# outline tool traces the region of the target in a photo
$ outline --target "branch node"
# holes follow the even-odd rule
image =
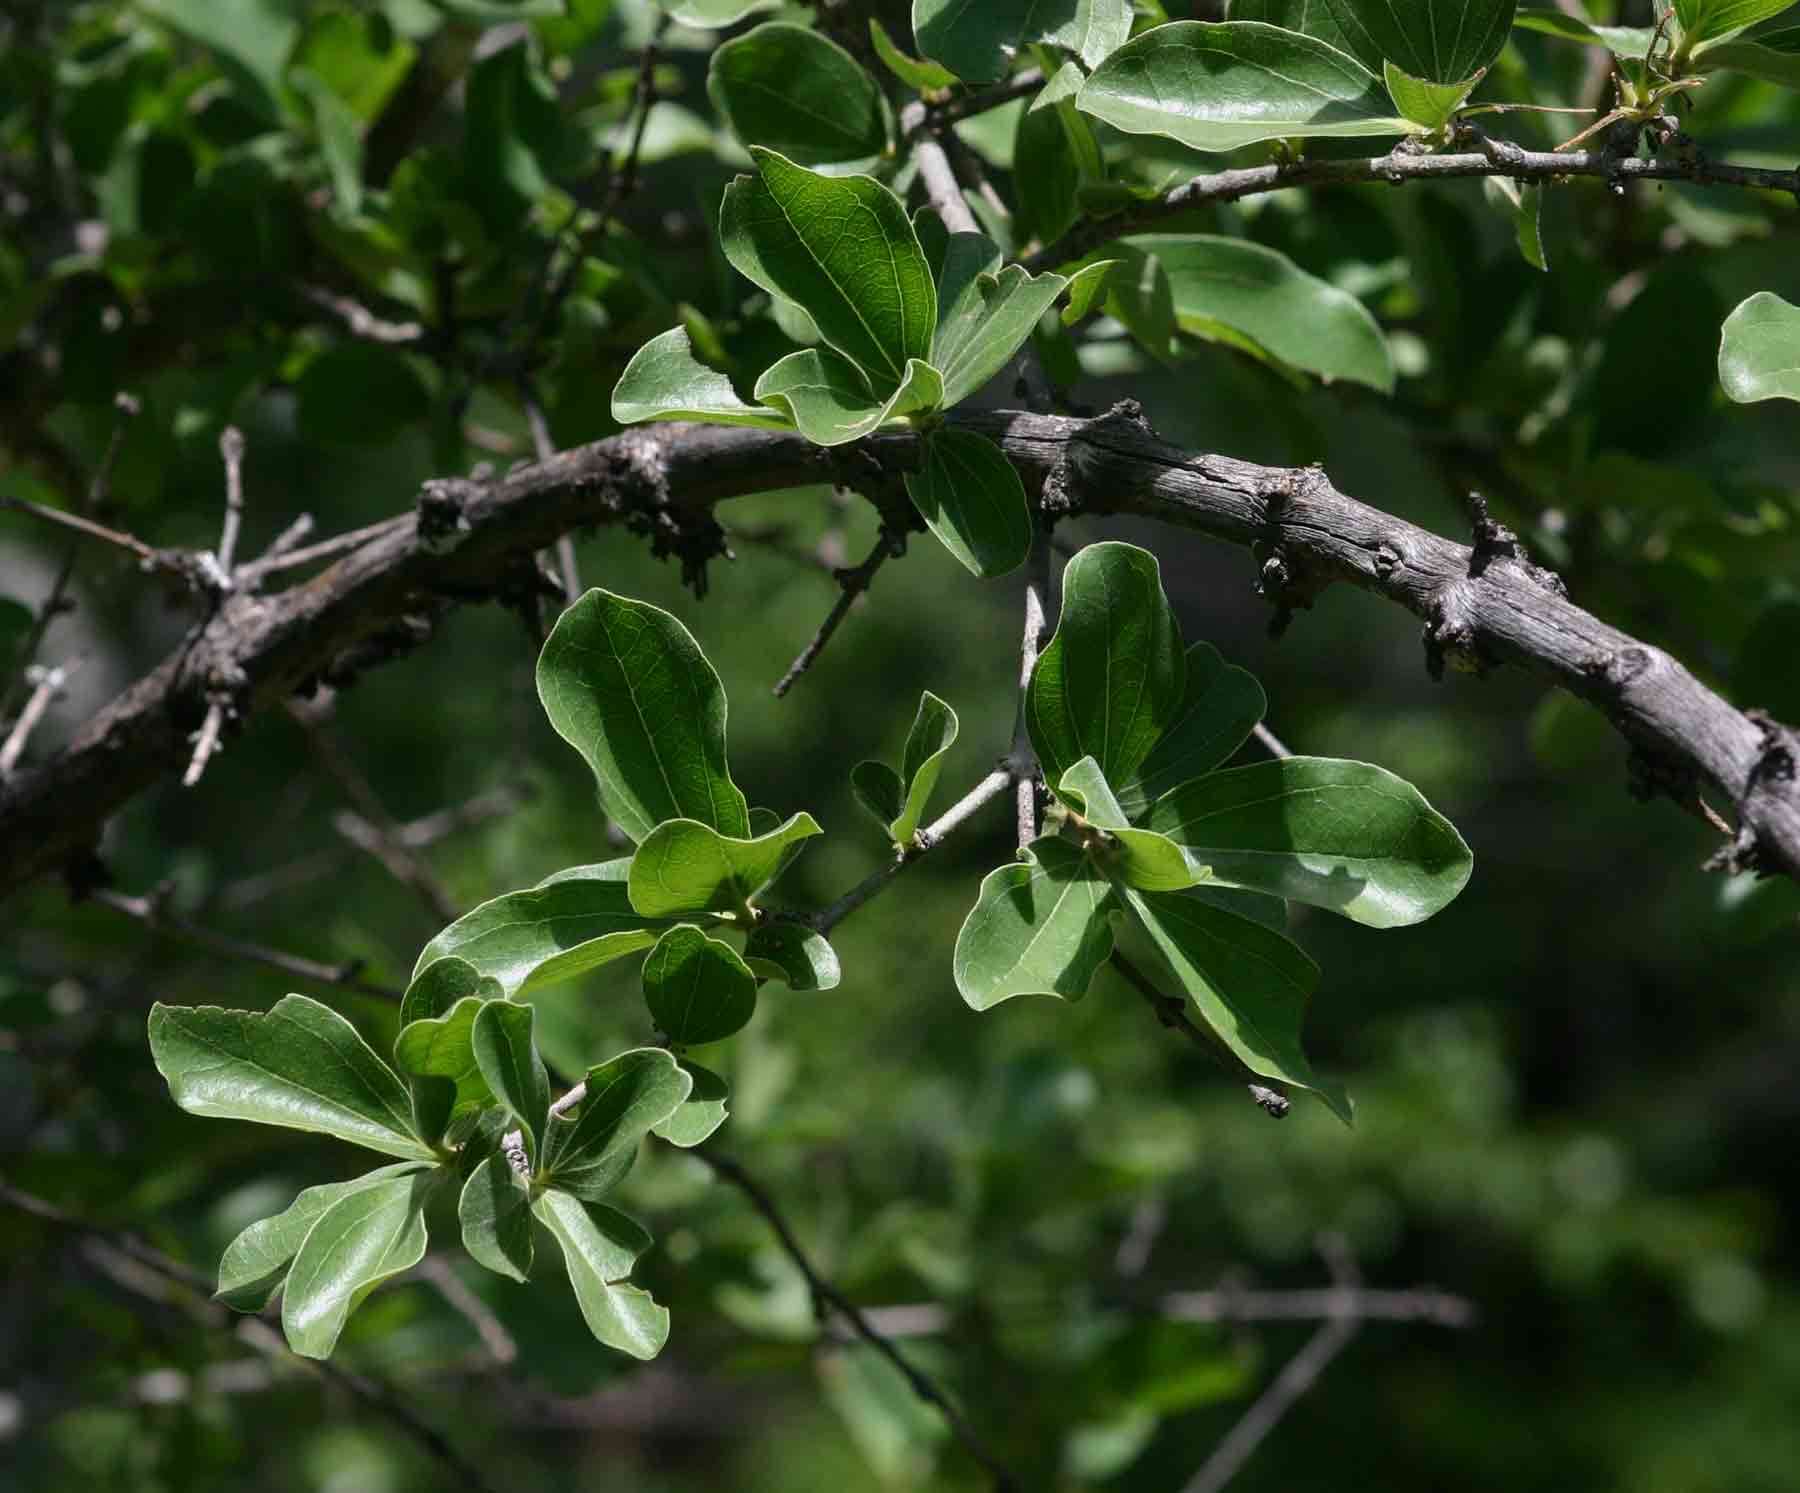
[[[1470,517],[1473,539],[1468,575],[1473,579],[1481,577],[1490,565],[1498,560],[1510,560],[1517,564],[1529,579],[1554,595],[1567,596],[1567,588],[1560,576],[1532,561],[1525,545],[1516,533],[1493,517],[1485,499],[1479,492],[1469,491],[1464,504]]]
[[[422,484],[416,503],[418,539],[421,545],[429,554],[437,555],[446,554],[456,549],[473,527],[467,513],[467,505],[481,490],[479,483],[457,478],[430,479]]]

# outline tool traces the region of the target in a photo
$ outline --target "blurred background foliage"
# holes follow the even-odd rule
[[[1164,1293],[1229,1283],[1320,1285],[1319,1236],[1340,1235],[1372,1285],[1441,1284],[1478,1304],[1474,1329],[1370,1324],[1233,1486],[1774,1492],[1800,1483],[1799,899],[1791,885],[1701,874],[1717,834],[1667,804],[1632,800],[1623,745],[1591,712],[1519,673],[1427,682],[1414,620],[1340,588],[1273,641],[1248,557],[1170,530],[1082,519],[1058,540],[1127,537],[1156,549],[1185,627],[1264,680],[1273,727],[1295,750],[1376,760],[1419,784],[1476,851],[1467,893],[1427,926],[1384,935],[1297,910],[1292,931],[1325,966],[1308,1046],[1359,1100],[1354,1132],[1308,1103],[1275,1125],[1108,975],[1080,1005],[1021,1000],[977,1018],[955,995],[948,956],[980,875],[1009,851],[1008,815],[997,808],[839,930],[846,982],[829,994],[778,994],[715,1060],[735,1090],[723,1144],[768,1185],[829,1274],[861,1304],[942,1307],[909,1341],[1033,1488],[1177,1489],[1312,1329],[1184,1324],[1157,1310]],[[401,512],[424,477],[530,455],[512,357],[546,319],[535,379],[559,447],[607,434],[610,386],[640,341],[683,319],[715,357],[750,376],[793,344],[722,263],[711,222],[742,151],[718,125],[703,85],[715,31],[665,29],[638,185],[550,305],[543,268],[573,215],[592,224],[629,117],[640,47],[664,20],[645,0],[159,0],[13,4],[0,24],[0,445],[9,493],[76,508],[112,434],[117,391],[137,393],[104,516],[158,545],[211,545],[220,512],[219,432],[245,430],[248,553],[307,511],[327,535]],[[1402,377],[1391,399],[1188,336],[1152,354],[1105,320],[1051,355],[1083,408],[1137,397],[1166,439],[1276,464],[1322,461],[1344,491],[1446,533],[1461,529],[1460,491],[1481,488],[1592,611],[1670,650],[1737,702],[1800,718],[1800,428],[1787,405],[1727,406],[1713,372],[1720,320],[1757,289],[1800,301],[1800,225],[1793,200],[1679,186],[1614,194],[1590,181],[1546,192],[1547,275],[1526,264],[1479,182],[1264,196],[1167,226],[1253,238],[1363,300],[1385,329]],[[386,1288],[351,1321],[339,1361],[386,1377],[508,1489],[978,1488],[980,1477],[881,1362],[816,1335],[805,1287],[752,1209],[690,1157],[653,1147],[626,1188],[660,1242],[638,1273],[675,1314],[670,1349],[643,1368],[595,1346],[559,1282],[522,1289],[446,1256],[518,1344],[504,1369],[429,1280]],[[851,763],[895,752],[923,687],[962,713],[942,802],[986,772],[1012,731],[1016,587],[972,582],[935,544],[915,541],[789,698],[768,691],[833,600],[828,566],[867,552],[873,516],[821,488],[722,507],[735,551],[700,601],[621,529],[582,538],[582,578],[673,609],[697,635],[730,691],[734,772],[756,803],[812,811],[828,830],[781,888],[787,901],[833,898],[886,853],[847,791]],[[295,981],[204,951],[45,883],[6,905],[0,951],[0,1122],[7,1180],[209,1271],[233,1232],[346,1166],[331,1142],[182,1115],[151,1068],[142,1021],[151,1000],[264,1007]],[[0,1209],[0,1435],[15,1488],[416,1490],[444,1485],[417,1447],[335,1389],[140,1291],[93,1245]],[[350,801],[305,724],[277,715],[232,740],[195,791],[165,785],[118,817],[102,849],[111,877],[209,928],[401,983],[437,920],[333,825]],[[548,730],[531,689],[534,642],[518,617],[491,606],[449,614],[434,640],[338,696],[324,727],[401,822],[498,792],[511,805],[424,852],[458,906],[613,853],[583,766]],[[82,664],[32,753],[37,757],[179,641],[187,616],[122,558],[85,548],[42,660]],[[1797,95],[1736,77],[1710,83],[1685,127],[1713,154],[1786,167],[1800,150]],[[540,999],[546,1051],[564,1074],[652,1033],[622,965]],[[1583,50],[1517,31],[1484,94],[1571,104],[1604,86]],[[0,512],[0,641],[12,646],[63,560],[62,536]],[[1219,160],[1102,132],[1116,178],[1163,186]],[[1017,106],[962,127],[1006,192]],[[307,986],[384,1042],[391,1004]],[[351,335],[346,302],[420,335],[387,343]],[[1512,115],[1508,135],[1544,147],[1572,129]],[[906,40],[905,5],[873,8]]]

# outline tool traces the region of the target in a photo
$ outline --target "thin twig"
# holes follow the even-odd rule
[[[1290,1361],[1214,1450],[1181,1493],[1220,1493],[1289,1410],[1315,1385],[1324,1371],[1359,1330],[1360,1320],[1350,1309],[1351,1296],[1360,1284],[1347,1251],[1327,1248],[1326,1255],[1341,1292],[1339,1307]]]
[[[1184,1000],[1163,994],[1143,970],[1123,952],[1115,949],[1109,957],[1109,963],[1149,1005],[1163,1027],[1178,1031],[1246,1085],[1251,1098],[1273,1118],[1285,1118],[1291,1107],[1290,1102],[1281,1090],[1254,1073],[1221,1040],[1190,1018]]]
[[[253,587],[269,574],[303,566],[319,560],[330,559],[361,546],[390,532],[398,525],[406,525],[412,523],[412,515],[390,519],[339,534],[304,548],[284,550],[278,553],[274,547],[261,558],[247,563],[238,571],[239,585]]]
[[[925,103],[922,116],[912,125],[910,133],[929,127],[934,128],[945,127],[1035,93],[1044,83],[1043,74],[1034,67],[990,88],[962,93],[935,103]]]
[[[330,985],[398,1003],[402,992],[394,988],[360,978],[361,960],[333,966],[215,932],[186,918],[168,911],[156,897],[137,897],[103,888],[88,893],[92,900],[140,922],[155,931],[162,932],[223,955],[271,968],[304,980]]]
[[[243,510],[242,464],[245,452],[245,441],[242,433],[236,426],[227,426],[221,434],[219,443],[226,476],[225,510],[220,539],[216,554],[220,572],[228,579],[232,576],[237,542],[241,526]]]
[[[1253,734],[1258,742],[1275,758],[1280,759],[1291,757],[1294,753],[1265,725],[1259,721],[1253,726]]]
[[[441,1255],[433,1254],[425,1257],[417,1267],[417,1273],[437,1289],[444,1301],[473,1328],[490,1358],[499,1366],[511,1365],[518,1357],[517,1343],[492,1309],[466,1284],[449,1259]]]
[[[346,1391],[399,1428],[451,1474],[457,1485],[483,1493],[494,1493],[494,1485],[435,1428],[421,1418],[388,1383],[323,1360],[302,1359],[292,1353],[269,1325],[253,1315],[236,1319],[228,1308],[211,1302],[212,1281],[127,1232],[110,1229],[83,1220],[50,1203],[0,1180],[0,1203],[66,1231],[80,1235],[188,1294],[180,1304],[189,1314],[221,1330],[229,1330],[260,1354],[306,1369]],[[127,1283],[122,1273],[109,1272],[113,1279]]]
[[[133,555],[144,569],[158,569],[185,574],[185,568],[173,554],[150,545],[128,533],[115,529],[79,514],[55,508],[13,495],[0,496],[0,508],[22,512],[36,519],[115,546]]]
[[[237,581],[233,563],[243,514],[242,466],[246,445],[241,430],[228,425],[221,433],[219,447],[225,470],[225,508],[219,544],[209,567],[216,600],[235,589]],[[214,688],[199,732],[194,736],[194,749],[182,778],[182,786],[192,788],[198,784],[219,747],[226,715],[232,704],[228,691]],[[201,555],[203,566],[209,557]]]
[[[859,597],[867,591],[875,575],[884,563],[899,552],[897,538],[884,524],[873,548],[863,562],[853,567],[833,571],[841,592],[816,632],[771,691],[776,698],[784,697],[798,680],[808,671],[827,645]]]
[[[394,322],[383,319],[349,297],[337,294],[322,287],[302,285],[299,293],[308,301],[338,318],[352,335],[363,340],[389,345],[403,345],[420,341],[426,336],[426,328],[417,321]]]
[[[533,382],[528,375],[520,374],[519,391],[537,459],[546,462],[556,453],[551,433]],[[573,537],[566,533],[558,537],[555,547],[555,556],[564,594],[565,605],[572,605],[582,593]]]
[[[881,892],[905,869],[941,842],[988,803],[1004,795],[1015,779],[1011,767],[1003,765],[992,772],[934,822],[916,833],[912,844],[904,848],[898,856],[873,872],[835,901],[812,916],[810,923],[819,933],[827,933],[852,913]]]
[[[963,1449],[993,1477],[995,1489],[1008,1493],[1020,1486],[1005,1465],[991,1451],[948,1395],[874,1326],[862,1310],[831,1283],[813,1263],[768,1191],[737,1162],[702,1145],[690,1151],[720,1176],[741,1190],[775,1233],[783,1250],[806,1280],[821,1327],[835,1313],[861,1339],[895,1366],[918,1398],[939,1410]]]
[[[1466,1298],[1429,1287],[1395,1290],[1334,1287],[1280,1291],[1243,1290],[1224,1288],[1207,1291],[1169,1292],[1158,1299],[1158,1312],[1168,1319],[1198,1323],[1296,1321],[1348,1316],[1361,1320],[1427,1324],[1457,1329],[1473,1326],[1477,1317],[1475,1305]]]
[[[29,738],[70,676],[80,665],[78,661],[70,665],[45,668],[35,665],[30,666],[27,675],[28,682],[34,682],[33,691],[0,749],[0,782],[10,777],[19,762]]]
[[[1009,765],[1014,774],[1017,844],[1022,851],[1038,836],[1041,826],[1040,801],[1041,769],[1030,739],[1026,707],[1032,678],[1048,631],[1052,574],[1049,533],[1036,523],[1027,564],[1023,604],[1024,615],[1018,695]]]

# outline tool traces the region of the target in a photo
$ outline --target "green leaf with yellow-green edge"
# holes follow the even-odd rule
[[[427,1244],[425,1208],[433,1173],[418,1172],[359,1189],[336,1200],[320,1215],[306,1235],[289,1270],[283,1292],[281,1319],[288,1345],[299,1356],[320,1359],[329,1357],[350,1314],[375,1287],[413,1267],[423,1258]]]
[[[938,314],[930,361],[943,379],[942,405],[950,409],[978,391],[1000,371],[1029,337],[1041,316],[1067,288],[1067,281],[1056,273],[1033,276],[1018,265],[1001,266],[1001,251],[985,234],[959,233],[948,236],[938,279]]]
[[[694,352],[687,328],[676,327],[648,341],[633,356],[613,389],[611,415],[620,425],[659,420],[683,420],[771,429],[789,428],[792,422],[777,410],[746,403],[739,397],[726,376],[702,364]]]
[[[1312,904],[1377,929],[1404,926],[1427,919],[1452,901],[1467,882],[1472,864],[1470,850],[1452,825],[1410,784],[1372,763],[1292,756],[1211,774],[1171,790],[1152,806],[1143,824],[1170,837],[1209,870],[1211,882]]]
[[[636,1259],[652,1242],[643,1228],[617,1210],[552,1189],[539,1195],[531,1205],[533,1215],[544,1224],[560,1246],[583,1318],[598,1341],[642,1361],[654,1358],[665,1344],[669,1329],[669,1313],[644,1290],[625,1283]]]
[[[727,259],[751,281],[771,293],[798,303],[813,320],[825,342],[860,368],[881,400],[907,379],[910,361],[928,362],[937,319],[935,286],[904,206],[885,186],[867,176],[829,177],[807,170],[773,151],[751,147],[758,176],[740,176],[727,188],[720,217],[720,239]]]
[[[629,857],[563,871],[530,889],[508,893],[477,906],[434,937],[420,954],[420,979],[447,956],[455,956],[498,985],[500,994],[513,998],[562,983],[615,960],[650,948],[668,925],[667,920],[643,916],[632,907],[628,890]]]
[[[1775,398],[1800,399],[1800,308],[1769,292],[1758,292],[1740,303],[1723,323],[1718,361],[1719,379],[1728,397],[1739,404]]]
[[[421,1171],[427,1163],[414,1161],[384,1166],[354,1179],[303,1189],[286,1210],[247,1226],[229,1244],[219,1262],[217,1298],[240,1312],[263,1311],[285,1278],[290,1265],[315,1222],[335,1203],[350,1194]]]
[[[713,52],[707,75],[707,95],[740,143],[767,147],[802,165],[858,161],[881,156],[888,146],[888,118],[883,97],[874,79],[848,52],[818,31],[781,21],[768,21],[722,44]]]
[[[1180,846],[1156,831],[1131,827],[1093,757],[1086,757],[1066,771],[1053,787],[1057,797],[1094,827],[1106,831],[1112,843],[1093,853],[1103,871],[1130,886],[1155,891],[1174,891],[1190,887],[1205,879],[1206,872],[1191,861]]]
[[[550,1119],[538,1175],[541,1183],[593,1201],[611,1191],[629,1170],[643,1137],[674,1114],[690,1095],[694,1080],[668,1051],[657,1047],[631,1050],[590,1069],[584,1080],[584,1095],[578,1104]]]
[[[903,380],[883,398],[876,398],[860,371],[849,360],[827,348],[803,348],[785,356],[767,369],[755,385],[755,398],[784,413],[809,441],[822,446],[834,446],[864,437],[891,420],[915,413],[934,411],[944,404],[943,381],[935,368],[916,359],[908,362]]]
[[[1369,137],[1413,134],[1419,128],[1394,114],[1379,77],[1355,58],[1313,38],[1254,22],[1175,22],[1146,31],[1112,54],[1088,79],[1077,100],[1079,109],[1127,133],[1163,135],[1197,150],[1220,152],[1266,140],[1318,137]]]
[[[1095,972],[1113,951],[1113,931],[1107,915],[1116,905],[1109,883],[1075,845],[1052,835],[1033,841],[1021,862],[1001,867],[983,878],[976,902],[958,934],[952,969],[959,993],[971,1008],[982,1011],[1020,994],[1046,994],[1074,1001],[1085,994]]]
[[[522,1283],[529,1278],[534,1256],[529,1190],[502,1154],[490,1154],[471,1172],[459,1196],[458,1213],[464,1247],[480,1265]]]
[[[939,64],[913,57],[900,49],[878,18],[871,16],[868,23],[872,46],[879,60],[903,83],[919,92],[943,90],[954,86],[958,80],[955,75]]]
[[[631,863],[628,891],[632,907],[643,917],[688,918],[697,913],[740,913],[779,876],[804,847],[804,841],[822,832],[809,813],[799,812],[776,829],[756,838],[730,838],[695,820],[673,819],[658,826],[639,848]]]
[[[675,1046],[706,1044],[728,1038],[747,1024],[756,1010],[756,976],[735,949],[690,924],[680,924],[666,932],[645,960],[642,978],[645,1001],[660,1032]]]
[[[540,653],[536,674],[539,696],[554,729],[589,762],[604,812],[634,841],[642,841],[658,823],[675,818],[695,819],[727,835],[743,835],[748,830],[747,801],[730,777],[726,756],[726,697],[718,676],[687,629],[664,609],[595,588],[566,608]]]
[[[1383,77],[1393,104],[1402,116],[1434,134],[1442,130],[1462,105],[1480,80],[1479,76],[1448,83],[1436,83],[1415,77],[1389,61],[1383,63]]]
[[[688,1148],[701,1144],[717,1130],[728,1116],[729,1086],[721,1076],[684,1058],[680,1065],[692,1080],[692,1086],[687,1097],[667,1118],[652,1127],[651,1133],[679,1147]]]
[[[1179,625],[1164,593],[1156,556],[1134,545],[1111,541],[1084,547],[1064,571],[1062,611],[1056,633],[1035,666],[1028,689],[1026,716],[1031,740],[1048,781],[1054,782],[1084,757],[1092,756],[1108,781],[1128,781],[1178,715],[1185,688],[1185,662]]]
[[[925,437],[920,469],[905,474],[904,482],[915,509],[937,539],[974,576],[990,579],[1014,570],[1027,558],[1032,540],[1032,520],[1021,478],[998,446],[977,432],[942,426]]]
[[[1255,1075],[1313,1091],[1348,1125],[1352,1110],[1340,1086],[1319,1080],[1301,1049],[1300,1037],[1306,1009],[1318,978],[1318,966],[1281,934],[1188,894],[1149,892],[1123,886],[1119,892],[1195,1006],[1198,1017]]]
[[[823,935],[797,922],[766,920],[756,926],[745,943],[744,960],[760,978],[779,980],[795,991],[830,990],[841,982],[841,967],[836,951]]]
[[[410,1098],[402,1081],[369,1047],[345,1018],[315,1000],[293,993],[264,1013],[217,1008],[153,1005],[147,1025],[152,1056],[177,1105],[190,1113],[323,1133],[404,1160],[434,1160],[432,1150],[414,1133]]]
[[[1135,774],[1115,790],[1124,814],[1134,822],[1153,802],[1174,787],[1213,771],[1232,757],[1263,718],[1268,702],[1258,679],[1243,668],[1227,664],[1214,646],[1198,641],[1186,649],[1184,694],[1175,718]]]

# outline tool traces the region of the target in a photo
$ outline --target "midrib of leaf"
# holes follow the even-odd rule
[[[339,1203],[354,1199],[364,1205],[360,1213],[356,1213],[350,1227],[343,1230],[310,1276],[300,1283],[295,1295],[299,1299],[311,1298],[317,1303],[315,1288],[320,1279],[336,1274],[345,1255],[351,1251],[346,1248],[355,1231],[367,1226],[378,1214],[392,1210],[405,1215],[412,1210],[412,1183],[401,1199],[384,1197],[385,1183],[362,1192],[350,1194]],[[404,1238],[406,1230],[403,1225],[385,1244],[371,1274],[378,1275],[392,1257],[396,1247]],[[319,1313],[315,1311],[301,1320],[308,1323],[316,1320]],[[333,1293],[328,1302],[342,1296],[355,1293]],[[295,1283],[290,1273],[289,1290],[294,1290]],[[296,1258],[304,1251],[304,1240]]]
[[[1257,798],[1243,800],[1179,821],[1179,832],[1185,836],[1189,834],[1192,828],[1216,817],[1291,799],[1324,797],[1339,784],[1290,789]],[[1354,791],[1363,791],[1402,805],[1410,811],[1409,828],[1421,819],[1417,809],[1402,795],[1392,793],[1380,788],[1365,788],[1357,784]],[[1190,848],[1228,850],[1235,854],[1293,855],[1298,854],[1338,854],[1334,852],[1266,851],[1243,849],[1226,845],[1191,846]],[[1375,860],[1376,855],[1342,858],[1360,861]]]
[[[824,126],[835,133],[847,143],[854,145],[861,144],[861,137],[840,125],[830,117],[797,103],[789,96],[757,80],[749,78],[735,79],[735,86],[745,90],[768,96],[787,112],[800,114]]]
[[[764,186],[797,240],[808,253],[851,310],[876,349],[887,363],[897,382],[904,381],[904,365],[896,369],[890,351],[863,314],[859,299],[851,295],[838,278],[832,267],[808,245],[796,218],[766,179]],[[901,339],[905,342],[906,326],[903,295],[900,288],[893,252],[873,211],[860,202],[853,200],[849,204],[851,212],[861,214],[869,219],[887,254],[894,295],[894,306],[899,319]],[[848,231],[848,213],[845,222],[839,226],[839,241]]]
[[[1013,976],[1028,960],[1040,940],[1046,935],[1065,901],[1081,882],[1072,878],[1065,883],[1055,903],[1028,940],[1020,954],[995,983],[1002,984]],[[1041,876],[1047,881],[1052,879],[1047,869],[1040,867],[1028,875],[1027,887]]]

